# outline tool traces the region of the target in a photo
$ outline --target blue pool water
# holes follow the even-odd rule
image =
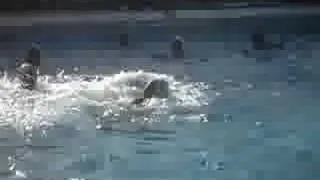
[[[110,179],[125,180],[129,179],[176,180],[200,179],[221,180],[276,180],[319,180],[320,157],[318,144],[319,140],[319,110],[318,54],[317,29],[311,28],[317,17],[271,17],[263,20],[256,18],[194,22],[172,25],[158,24],[138,25],[127,28],[115,25],[106,25],[94,27],[49,27],[38,27],[3,32],[7,42],[2,42],[0,55],[3,66],[8,66],[14,57],[23,55],[29,41],[34,40],[40,41],[42,48],[42,69],[53,74],[58,66],[65,69],[65,75],[60,74],[57,78],[43,77],[40,81],[40,91],[31,93],[17,88],[18,84],[3,77],[0,87],[0,125],[0,179],[60,180],[65,179],[105,180]],[[280,35],[286,42],[286,50],[269,52],[268,57],[273,57],[271,61],[257,63],[254,57],[246,58],[241,55],[241,51],[249,45],[249,31],[259,22],[265,22],[268,32],[275,36]],[[130,84],[139,81],[148,81],[158,77],[166,78],[170,83],[172,97],[165,102],[155,100],[145,107],[123,109],[128,101],[139,94],[139,90],[131,89]],[[184,35],[186,43],[186,63],[181,61],[149,58],[156,53],[165,53],[168,49],[168,42],[176,34]],[[102,74],[103,80],[98,82],[83,82],[78,74],[70,75],[72,66],[78,66],[81,74]],[[130,31],[132,43],[129,48],[118,50],[116,32]],[[124,65],[133,72],[119,72]],[[209,62],[199,62],[206,57]],[[145,71],[135,72],[135,67]],[[152,68],[157,70],[152,73]]]

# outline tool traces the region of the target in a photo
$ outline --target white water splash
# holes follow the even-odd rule
[[[21,89],[18,80],[14,79],[10,79],[7,75],[0,79],[0,125],[8,125],[20,130],[53,125],[57,123],[64,123],[61,118],[67,114],[76,115],[81,113],[85,113],[90,116],[105,120],[121,120],[125,117],[137,120],[138,117],[146,118],[146,115],[153,115],[170,114],[179,112],[198,111],[204,106],[208,104],[210,100],[206,92],[207,86],[203,83],[182,82],[178,81],[172,76],[164,74],[151,73],[142,71],[134,72],[122,72],[109,76],[99,76],[101,77],[82,75],[64,75],[62,70],[56,77],[50,76],[39,76],[37,91],[30,91]],[[143,90],[147,83],[157,78],[161,78],[166,79],[169,83],[171,96],[166,100],[152,99],[142,106],[133,106],[129,103],[134,99],[143,96]]]

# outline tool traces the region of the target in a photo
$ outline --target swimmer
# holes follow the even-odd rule
[[[24,62],[18,67],[16,69],[17,76],[21,82],[21,87],[26,89],[33,90],[35,87],[37,79],[37,74],[34,66],[33,66],[29,63],[28,62]]]
[[[5,69],[1,66],[0,67],[0,77],[3,77],[5,73]]]
[[[265,34],[260,32],[257,32],[253,33],[251,38],[253,45],[253,49],[258,50],[266,50],[277,49],[281,49],[283,48],[283,44],[281,43],[275,43],[271,41],[266,40],[265,35]]]
[[[252,49],[255,50],[263,50],[261,51],[267,50],[278,49],[282,50],[283,48],[283,44],[282,42],[278,43],[275,43],[271,41],[266,39],[266,34],[261,31],[262,30],[258,30],[252,34],[251,37]],[[247,55],[249,54],[249,50],[243,50],[244,54]]]
[[[33,66],[38,70],[40,66],[40,48],[39,44],[35,43],[33,43],[31,49],[28,51],[27,56],[24,60],[24,62],[30,63]]]
[[[184,58],[184,42],[182,37],[180,36],[176,36],[174,41],[172,42],[171,49],[171,53],[173,58],[178,58],[176,59],[183,58]]]
[[[36,85],[38,74],[40,63],[40,49],[38,45],[37,44],[33,44],[31,49],[28,52],[27,57],[20,62],[17,63],[16,71],[16,75],[19,79],[21,82],[21,87],[26,89],[33,90],[34,90]]]
[[[169,97],[169,83],[165,80],[160,79],[156,79],[156,80],[151,81],[144,90],[144,97],[135,99],[132,103],[133,104],[140,104],[144,102],[145,102],[145,100],[152,98],[157,98],[164,99]]]

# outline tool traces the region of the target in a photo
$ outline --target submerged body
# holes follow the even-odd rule
[[[283,48],[283,44],[281,43],[275,43],[271,41],[266,39],[265,34],[260,32],[256,32],[252,34],[251,40],[253,45],[253,49],[256,50],[266,50],[277,49],[281,49]]]
[[[152,98],[159,98],[164,99],[169,97],[169,83],[165,80],[161,79],[157,79],[152,81],[145,87],[142,98],[138,98],[133,101],[132,104],[140,104],[144,102],[146,100]]]
[[[25,62],[24,62],[16,68],[16,75],[19,79],[21,83],[21,87],[27,89],[31,90],[35,89],[37,78],[37,67],[32,65],[31,63]]]
[[[33,44],[31,49],[28,52],[26,56],[22,61],[23,62],[17,62],[15,70],[16,71],[16,75],[19,79],[21,82],[21,87],[25,89],[33,90],[35,89],[37,80],[40,63],[40,49],[38,45],[37,44]]]
[[[252,53],[256,54],[257,53],[263,56],[264,57],[254,57],[257,58],[257,61],[270,61],[273,59],[270,57],[268,57],[268,52],[269,52],[274,49],[278,49],[281,50],[285,47],[284,46],[283,42],[275,42],[267,38],[266,39],[266,34],[261,32],[262,31],[258,31],[251,34],[251,42],[252,46],[251,50],[247,49],[243,50],[243,52],[244,56],[248,57],[252,55]]]
[[[40,48],[38,44],[33,44],[31,48],[28,52],[24,60],[24,62],[26,62],[36,67],[39,67],[40,65]]]
[[[177,35],[175,39],[172,43],[171,48],[171,53],[173,58],[178,58],[176,59],[184,58],[184,42],[182,37],[178,36]]]

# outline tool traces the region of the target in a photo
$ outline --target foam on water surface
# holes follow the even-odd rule
[[[62,118],[67,115],[78,116],[83,113],[93,118],[105,121],[112,120],[133,119],[135,120],[140,119],[145,120],[146,116],[171,114],[179,112],[182,113],[194,111],[194,113],[200,114],[200,107],[206,106],[210,101],[209,97],[206,91],[209,88],[204,83],[186,82],[176,80],[173,76],[165,74],[160,74],[141,71],[123,72],[112,75],[95,76],[83,75],[64,75],[63,71],[54,76],[41,76],[38,80],[38,86],[36,91],[25,90],[20,88],[19,81],[6,75],[0,79],[0,120],[2,125],[8,125],[20,130],[24,130],[30,128],[36,128],[45,127],[59,123],[73,123],[63,121],[72,121],[72,118]],[[131,105],[132,100],[143,96],[143,90],[147,83],[157,78],[161,78],[169,81],[170,91],[170,96],[167,100],[153,98],[140,106],[135,106]]]

